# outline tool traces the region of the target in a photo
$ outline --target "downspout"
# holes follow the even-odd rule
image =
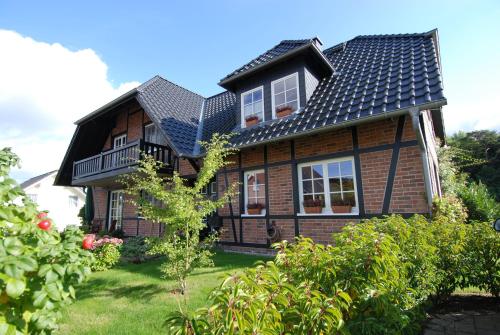
[[[432,190],[427,151],[426,143],[425,142],[419,120],[420,113],[419,109],[415,107],[408,110],[412,120],[412,126],[415,131],[421,154],[424,172],[424,182],[427,200],[429,208],[429,212],[431,215],[432,203]]]

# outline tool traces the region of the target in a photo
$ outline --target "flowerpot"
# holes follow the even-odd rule
[[[333,213],[351,213],[352,209],[352,206],[350,205],[334,205],[330,208],[332,208]]]
[[[261,208],[248,208],[247,211],[248,214],[251,215],[260,215],[262,210]]]
[[[304,209],[305,213],[310,214],[318,214],[322,212],[322,207],[318,206],[313,206],[315,207],[304,207]]]
[[[259,123],[259,119],[257,118],[250,118],[252,119],[247,119],[246,121],[246,125],[247,127],[255,125]]]
[[[290,115],[292,112],[292,108],[286,108],[282,109],[276,112],[278,118],[280,118]]]

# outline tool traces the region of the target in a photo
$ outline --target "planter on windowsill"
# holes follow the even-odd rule
[[[338,213],[347,214],[351,213],[352,209],[355,205],[354,201],[345,199],[344,200],[340,200],[336,201],[335,202],[331,207],[333,213]]]
[[[261,204],[249,204],[247,207],[247,214],[250,215],[260,215],[264,206]]]
[[[288,106],[284,106],[284,107],[279,108],[276,110],[276,114],[278,118],[287,117],[285,116],[291,115],[292,111],[292,107]]]
[[[304,206],[304,210],[306,214],[318,214],[322,213],[323,206]]]
[[[339,213],[346,214],[350,214],[352,211],[352,206],[350,205],[333,205],[332,207],[331,205],[332,211],[332,212],[336,214]]]
[[[258,116],[250,116],[245,119],[247,127],[255,125],[259,123],[259,119]]]
[[[323,201],[319,199],[311,199],[309,200],[305,200],[303,203],[304,210],[306,214],[317,214],[321,213],[324,205],[323,206]]]

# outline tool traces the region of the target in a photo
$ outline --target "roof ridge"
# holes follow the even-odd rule
[[[356,39],[371,38],[395,38],[410,37],[427,36],[429,32],[426,32],[422,33],[410,33],[390,34],[381,34],[363,35],[359,35],[351,39],[352,40]]]
[[[159,76],[158,74],[153,77],[137,87],[137,91],[141,92],[149,86],[156,81],[161,80],[168,83],[187,91],[200,97],[204,99],[206,99],[205,97],[198,93],[184,87],[176,83],[164,78],[160,75]]]

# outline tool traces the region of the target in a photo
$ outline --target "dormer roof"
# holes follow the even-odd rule
[[[325,74],[331,74],[334,70],[332,65],[321,51],[322,42],[318,37],[308,39],[290,40],[284,40],[275,46],[229,74],[220,80],[219,85],[226,89],[230,90],[235,82],[241,80],[250,75],[263,70],[267,69],[275,64],[299,55],[309,53],[316,59],[325,72]]]

